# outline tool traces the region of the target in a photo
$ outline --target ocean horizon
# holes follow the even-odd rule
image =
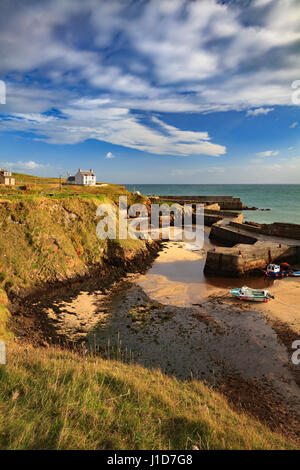
[[[256,207],[260,209],[270,209],[270,211],[244,211],[245,220],[261,223],[283,222],[300,224],[300,184],[201,184],[140,184],[125,184],[124,186],[130,191],[139,190],[144,196],[157,195],[163,196],[170,195],[201,196],[211,195],[222,196],[230,195],[234,197],[239,197],[246,206],[251,207]]]

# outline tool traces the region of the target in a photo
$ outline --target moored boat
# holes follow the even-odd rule
[[[291,272],[288,268],[274,264],[269,264],[266,269],[265,274],[268,277],[272,277],[270,278],[278,279],[289,276]]]
[[[295,271],[290,274],[290,275],[294,277],[300,277],[300,271]]]
[[[268,302],[269,300],[274,298],[267,290],[257,289],[253,289],[246,286],[243,286],[243,287],[230,290],[230,294],[239,299],[240,300],[244,300],[262,302]]]

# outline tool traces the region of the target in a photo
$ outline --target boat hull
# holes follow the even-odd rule
[[[265,275],[270,278],[275,279],[281,279],[285,277],[287,277],[291,274],[288,272],[282,272],[276,273],[270,272],[266,272]]]
[[[240,288],[235,289],[231,289],[230,294],[239,300],[242,300],[254,302],[267,302],[272,298],[269,294],[268,291],[251,289],[249,288]]]
[[[268,302],[269,300],[268,298],[264,297],[260,298],[248,297],[243,297],[233,294],[232,295],[239,300],[249,301],[256,302]]]

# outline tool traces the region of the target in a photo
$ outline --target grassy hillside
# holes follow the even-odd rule
[[[42,184],[57,184],[60,182],[60,178],[40,177],[33,175],[26,174],[14,172],[13,171],[12,175],[15,179],[15,181],[16,185],[21,184],[35,184],[33,183]],[[66,182],[66,178],[62,178],[62,182]]]
[[[30,194],[20,194],[18,198],[10,197],[0,198],[0,286],[9,294],[48,282],[60,281],[78,275],[83,275],[90,267],[101,264],[104,257],[108,257],[108,242],[97,239],[96,228],[98,220],[96,213],[97,208],[100,203],[118,203],[118,188],[114,194],[83,192],[79,194],[67,195],[63,197],[47,197],[40,195],[32,198]],[[141,241],[125,240],[115,240],[114,245],[127,250],[136,252],[142,249],[145,244]],[[129,194],[129,203],[134,202],[134,197]]]
[[[265,427],[246,416],[232,411],[223,397],[199,381],[182,382],[166,376],[159,371],[99,358],[80,356],[74,353],[51,348],[43,349],[24,348],[14,345],[8,349],[8,364],[0,367],[0,449],[190,449],[196,446],[200,449],[284,449],[293,447],[292,443],[268,431]]]
[[[128,203],[132,204],[136,202],[147,202],[147,198],[142,196],[134,195],[130,192],[126,190],[124,186],[104,183],[97,183],[97,185],[88,187],[65,184],[66,179],[37,177],[30,175],[17,173],[13,173],[16,181],[16,186],[10,186],[0,185],[0,200],[32,199],[42,197],[52,198],[54,197],[59,199],[68,197],[99,198],[104,197],[118,203],[118,199],[120,195],[125,195],[128,199]]]

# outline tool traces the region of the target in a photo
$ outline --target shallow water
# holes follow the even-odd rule
[[[239,278],[229,278],[214,276],[205,276],[204,269],[206,257],[206,251],[211,249],[214,246],[208,237],[208,230],[206,230],[204,241],[204,250],[191,252],[187,250],[184,243],[172,241],[165,243],[165,247],[156,260],[151,268],[143,275],[138,277],[136,282],[145,292],[151,298],[164,304],[169,304],[188,307],[205,299],[212,294],[224,295],[228,295],[230,289],[246,285],[253,288],[258,288],[265,289],[271,287],[273,283],[272,279],[267,279],[262,275],[250,275]]]

